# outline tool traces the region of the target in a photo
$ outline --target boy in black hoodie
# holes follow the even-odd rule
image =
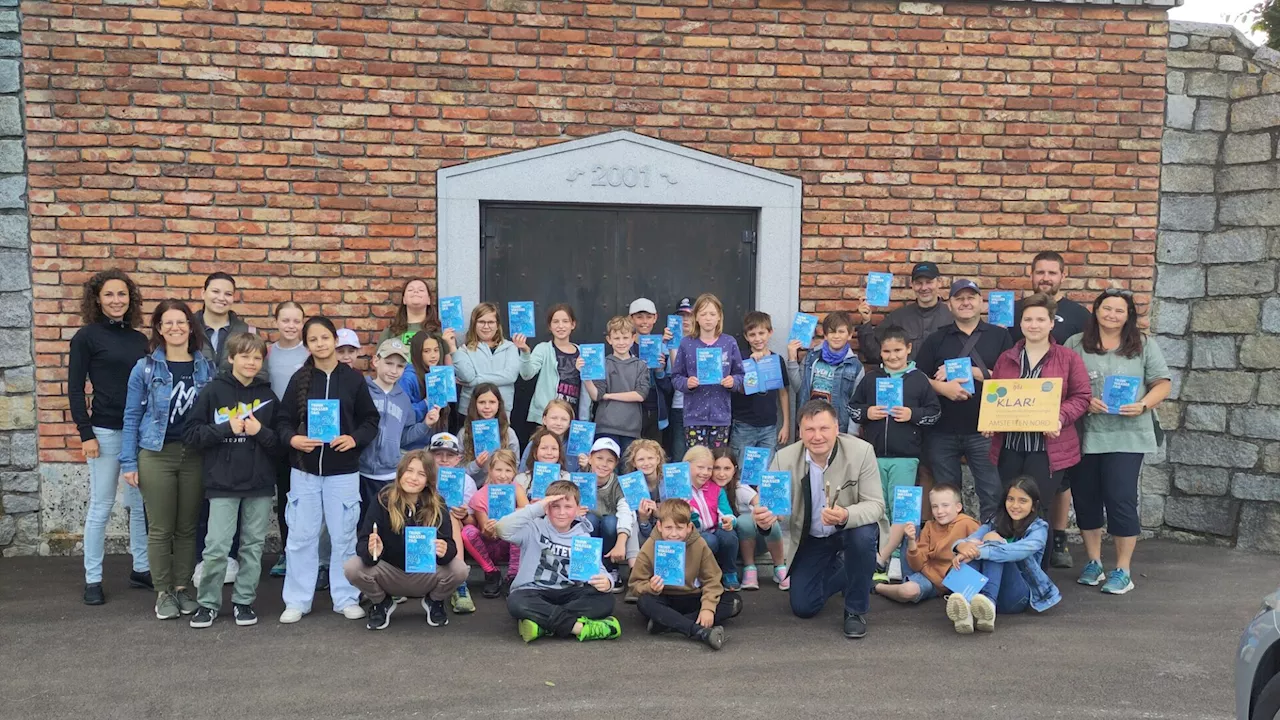
[[[199,608],[189,623],[194,629],[211,626],[222,605],[222,588],[228,553],[239,521],[240,531],[239,568],[232,595],[233,613],[237,625],[252,625],[258,622],[252,606],[260,576],[262,551],[271,515],[276,472],[282,447],[274,427],[278,403],[268,381],[258,376],[267,352],[265,341],[255,334],[239,333],[227,339],[227,354],[231,368],[222,371],[204,388],[189,416],[184,433],[184,443],[203,454],[203,483],[211,511],[203,556],[204,570],[198,589]]]
[[[892,516],[893,487],[914,486],[923,445],[922,428],[933,426],[941,416],[940,402],[926,375],[916,369],[914,361],[909,361],[912,346],[902,328],[890,327],[883,330],[880,348],[882,367],[869,369],[854,394],[849,406],[850,419],[861,426],[863,439],[873,446],[877,458],[886,506],[885,514],[880,520],[880,545],[878,566],[883,568],[896,549],[889,539],[889,520]],[[888,407],[877,404],[877,380],[884,378],[902,378],[902,406]]]

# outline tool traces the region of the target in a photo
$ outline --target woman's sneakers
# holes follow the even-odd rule
[[[1101,588],[1102,593],[1116,595],[1122,595],[1134,589],[1135,585],[1132,581],[1130,574],[1126,571],[1121,569],[1116,569],[1109,574],[1106,581]]]
[[[482,588],[482,596],[489,599],[498,598],[502,592],[502,575],[496,570],[484,572],[485,579]]]
[[[970,603],[959,593],[953,593],[947,598],[946,610],[947,617],[953,622],[956,632],[960,634],[972,634],[974,630],[974,622]]]
[[[474,613],[476,609],[474,602],[470,596],[467,584],[464,583],[455,590],[450,599],[450,604],[455,614],[465,614]]]
[[[778,589],[782,591],[788,591],[790,587],[790,579],[788,569],[786,565],[779,565],[774,567],[773,574],[773,579],[778,585]]]
[[[974,629],[981,632],[993,633],[996,614],[996,609],[992,600],[985,595],[977,594],[970,603],[970,611]]]
[[[293,624],[299,622],[305,614],[302,610],[293,608],[286,608],[282,613],[279,619],[280,624]]]
[[[192,615],[201,607],[186,588],[177,590],[172,594],[179,607],[181,615]]]
[[[181,613],[179,604],[174,594],[166,592],[161,592],[158,595],[154,610],[157,619],[162,620],[177,619]]]
[[[1103,582],[1105,575],[1104,568],[1100,561],[1091,559],[1083,569],[1077,580],[1079,584],[1091,586],[1096,586]]]
[[[758,569],[753,565],[749,565],[744,568],[743,577],[741,585],[741,590],[759,590]]]
[[[368,611],[368,619],[366,625],[367,629],[373,631],[385,629],[389,624],[390,618],[394,611],[396,606],[395,599],[391,596],[387,594],[382,601],[373,604]]]

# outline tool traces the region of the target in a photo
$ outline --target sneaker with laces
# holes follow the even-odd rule
[[[233,604],[233,617],[237,626],[249,626],[256,625],[258,621],[256,613],[250,605],[244,604]]]
[[[1070,553],[1065,534],[1054,538],[1050,559],[1050,566],[1053,568],[1073,568],[1073,560]]]
[[[994,631],[994,625],[996,617],[996,610],[994,602],[985,595],[977,594],[970,603],[970,610],[975,630],[989,633]]]
[[[758,570],[753,564],[744,568],[743,576],[741,586],[741,590],[759,590]]]
[[[329,571],[329,565],[320,565],[317,576],[316,587],[316,592],[323,592],[328,591],[330,586]]]
[[[620,624],[616,617],[610,616],[599,620],[592,620],[584,617],[578,619],[583,628],[578,635],[578,641],[587,641],[619,638],[621,634]]]
[[[972,634],[974,630],[973,618],[970,604],[961,593],[953,593],[947,598],[946,609],[947,617],[953,622],[956,632],[960,634]]]
[[[155,614],[158,619],[163,620],[176,619],[181,615],[180,608],[177,600],[172,593],[164,592],[159,592],[155,607]]]
[[[476,609],[474,602],[470,596],[467,584],[465,582],[455,590],[450,599],[450,604],[455,614],[465,614],[474,613]]]
[[[1101,588],[1101,592],[1114,595],[1122,595],[1136,588],[1129,573],[1122,569],[1115,569],[1108,576],[1106,581]]]
[[[367,614],[364,608],[362,608],[358,603],[354,603],[345,607],[340,611],[346,619],[354,620],[365,618]]]
[[[269,575],[272,577],[284,577],[287,569],[286,557],[283,552],[269,571]]]
[[[550,633],[533,621],[528,619],[520,619],[517,624],[518,633],[523,641],[529,643],[536,639],[549,635]]]
[[[179,589],[174,592],[173,596],[178,604],[181,615],[192,615],[201,607],[186,589]]]
[[[368,612],[368,619],[366,625],[367,629],[373,631],[385,629],[389,624],[390,617],[394,612],[396,605],[393,598],[389,595],[381,601],[372,605]]]
[[[730,592],[736,592],[741,590],[742,586],[739,580],[736,572],[728,572],[723,575],[724,590]]]
[[[1077,580],[1079,584],[1091,586],[1096,586],[1103,582],[1105,575],[1104,567],[1100,561],[1091,559],[1085,566]]]
[[[448,625],[449,622],[443,601],[433,600],[424,597],[422,601],[422,606],[425,612],[425,620],[428,625],[432,627],[440,627]]]
[[[790,587],[790,579],[788,569],[786,565],[775,566],[773,573],[774,582],[778,584],[779,591],[788,591]]]
[[[855,639],[859,639],[865,637],[867,630],[867,623],[865,617],[859,614],[846,612],[844,616],[843,627],[843,633],[846,638]]]
[[[482,588],[482,597],[490,599],[496,598],[501,595],[502,581],[502,575],[496,570],[484,572],[484,582]]]
[[[286,608],[282,613],[279,619],[280,624],[293,624],[299,622],[304,615],[303,610],[292,608]]]
[[[240,566],[238,560],[232,557],[227,558],[226,570],[224,576],[224,584],[232,584],[234,583],[239,572]]]
[[[210,608],[200,606],[189,622],[190,627],[199,629],[211,627],[217,615],[215,611]]]

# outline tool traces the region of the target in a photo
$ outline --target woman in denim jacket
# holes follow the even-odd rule
[[[188,413],[193,409],[198,394],[213,376],[213,365],[200,353],[204,335],[194,331],[197,322],[188,306],[180,300],[161,301],[152,314],[148,355],[139,360],[130,374],[124,416],[120,462],[125,481],[142,491],[148,520],[148,552],[156,593],[155,617],[162,620],[193,614],[199,607],[190,589],[195,560],[197,527],[203,495],[201,454],[185,447],[182,438]]]

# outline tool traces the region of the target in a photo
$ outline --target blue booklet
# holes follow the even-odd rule
[[[578,467],[578,459],[580,455],[589,454],[595,438],[596,426],[593,422],[575,420],[571,423],[566,443],[566,454],[569,466],[574,468]]]
[[[651,369],[658,369],[660,366],[660,360],[663,354],[664,344],[661,335],[646,334],[648,335],[640,335],[638,341],[639,357],[645,361],[647,367]]]
[[[551,483],[559,480],[562,467],[557,463],[534,462],[530,494],[530,499],[541,499],[546,497],[547,489]]]
[[[430,574],[437,572],[437,559],[435,543],[437,538],[437,527],[406,526],[404,530],[405,552],[405,572],[413,574]]]
[[[943,579],[944,586],[954,592],[961,594],[967,601],[971,601],[988,582],[988,578],[980,573],[968,563],[963,563],[957,568],[951,569]]]
[[[723,370],[723,350],[717,346],[710,348],[697,348],[696,353],[697,378],[699,385],[704,386],[718,385],[724,377]]]
[[[760,383],[758,367],[756,361],[749,359],[743,359],[744,377],[743,382],[744,394],[749,395],[758,394],[765,391]]]
[[[605,346],[601,344],[579,344],[580,356],[584,364],[580,371],[581,380],[602,381],[606,379],[605,360]]]
[[[334,399],[327,400],[308,400],[307,437],[329,443],[341,435],[340,428],[340,400]]]
[[[580,492],[580,499],[579,504],[585,507],[592,512],[596,511],[598,503],[597,482],[597,476],[593,473],[570,473],[570,478],[578,488]]]
[[[794,317],[789,336],[788,337],[788,344],[792,341],[799,341],[803,350],[811,347],[818,321],[816,316],[810,315],[805,313],[797,312]]]
[[[623,491],[628,504],[633,512],[637,511],[642,500],[651,498],[643,472],[635,471],[618,477],[619,483]]]
[[[427,396],[426,399],[429,408],[443,408],[448,406],[449,402],[445,374],[433,370],[426,375]]]
[[[1105,377],[1101,401],[1107,406],[1108,414],[1119,414],[1121,405],[1138,403],[1143,386],[1143,379],[1136,376],[1110,375]]]
[[[488,518],[495,520],[499,520],[515,512],[516,506],[516,490],[514,485],[504,484],[488,484]]]
[[[891,290],[893,282],[893,275],[889,273],[875,272],[869,272],[866,283],[866,301],[869,306],[876,307],[887,307],[891,301]]]
[[[903,377],[882,377],[876,379],[876,405],[888,408],[903,407]]]
[[[502,447],[499,431],[499,422],[496,418],[487,420],[479,419],[472,421],[471,428],[473,447],[476,457],[484,452],[493,453]]]
[[[666,329],[670,330],[673,337],[670,343],[670,349],[674,349],[678,347],[683,337],[683,316],[676,314],[667,316]]]
[[[686,543],[677,541],[656,541],[654,553],[654,576],[659,577],[665,586],[674,587],[685,586]]]
[[[762,387],[766,391],[782,390],[784,383],[780,358],[777,354],[772,353],[756,362]]]
[[[448,402],[458,402],[456,376],[453,366],[449,365],[431,366],[430,374],[437,374],[441,376],[447,399]]]
[[[895,486],[892,501],[892,518],[891,523],[895,525],[909,523],[915,524],[918,534],[920,530],[922,501],[923,497],[923,486]]]
[[[530,339],[536,335],[535,304],[531,301],[513,301],[508,303],[508,313],[510,336],[523,335]]]
[[[747,447],[743,449],[741,479],[744,484],[754,487],[759,486],[762,475],[767,469],[771,454],[769,448],[755,447]]]
[[[1014,291],[990,291],[988,298],[988,320],[990,324],[1008,328],[1014,326]]]
[[[694,496],[691,482],[690,467],[686,461],[677,463],[668,463],[663,466],[663,477],[660,492],[660,496],[663,500],[672,498],[690,500]]]
[[[569,571],[569,580],[577,582],[588,582],[594,577],[602,573],[603,539],[589,536],[574,536],[571,541]]]
[[[786,516],[791,514],[791,475],[789,471],[767,471],[762,474],[759,489],[759,504],[767,509],[776,516]]]
[[[962,380],[962,385],[966,391],[972,394],[975,390],[974,380],[972,372],[972,360],[968,357],[945,360],[944,364],[947,381],[958,380]]]
[[[442,329],[452,329],[458,337],[458,343],[461,344],[462,338],[466,331],[466,323],[463,312],[462,297],[458,296],[439,297],[439,310]]]
[[[464,492],[466,481],[466,474],[464,469],[460,467],[437,467],[437,490],[444,500],[447,506],[451,508],[462,507],[464,503]]]

